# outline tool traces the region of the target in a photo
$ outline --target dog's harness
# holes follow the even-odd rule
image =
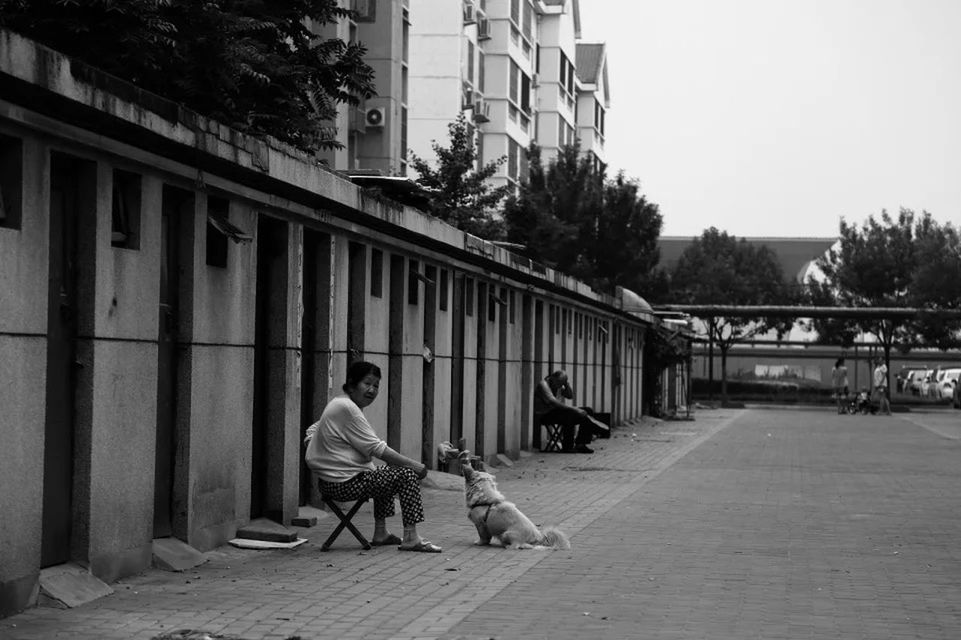
[[[491,508],[498,503],[480,503],[472,506],[471,509],[478,507],[486,506],[487,508],[482,519],[485,524],[489,514]]]

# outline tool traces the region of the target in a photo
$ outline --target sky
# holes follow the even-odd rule
[[[607,42],[611,104],[606,123],[606,149],[611,173],[620,170],[639,181],[645,197],[659,205],[664,221],[662,236],[696,236],[711,225],[740,237],[836,237],[841,218],[858,225],[885,209],[895,214],[902,208],[929,211],[937,221],[961,225],[961,0],[580,0],[582,41]]]

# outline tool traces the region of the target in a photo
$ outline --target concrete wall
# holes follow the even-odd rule
[[[20,229],[0,228],[0,381],[0,407],[0,432],[4,435],[5,445],[0,448],[0,513],[5,514],[0,520],[0,616],[12,613],[19,603],[35,600],[39,571],[41,512],[36,506],[42,503],[43,465],[36,462],[43,459],[45,410],[46,326],[46,297],[29,293],[47,291],[48,255],[47,251],[49,231],[46,216],[22,216]],[[42,145],[36,140],[23,140],[22,211],[46,210],[48,206],[46,186],[47,158]],[[18,135],[21,130],[0,121],[0,133]]]

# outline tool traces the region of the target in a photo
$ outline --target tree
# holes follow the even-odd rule
[[[670,283],[672,295],[678,302],[706,305],[782,305],[791,303],[794,291],[785,280],[780,264],[772,251],[766,246],[756,246],[711,227],[683,251],[672,274]],[[709,339],[718,346],[721,353],[722,402],[727,400],[727,353],[735,343],[774,330],[780,335],[790,330],[791,319],[761,317],[728,317],[714,316],[707,319],[707,331]]]
[[[612,291],[619,285],[636,292],[643,292],[650,300],[664,297],[667,283],[665,273],[657,268],[660,257],[658,243],[663,221],[658,205],[649,201],[640,191],[639,183],[624,176],[620,171],[615,178],[605,181],[603,207],[590,236],[588,261],[592,264],[592,280],[597,289]]]
[[[525,246],[528,256],[551,267],[560,269],[590,284],[596,289],[613,293],[617,286],[639,291],[659,293],[667,280],[656,268],[659,259],[658,240],[663,221],[657,205],[648,201],[640,191],[640,184],[620,173],[613,179],[607,179],[604,173],[595,169],[590,159],[580,153],[578,144],[563,146],[545,169],[538,147],[532,147],[529,153],[529,179],[521,185],[516,196],[508,199],[504,213],[508,240]]]
[[[586,158],[581,157],[576,145],[566,145],[544,168],[540,149],[533,144],[528,153],[528,179],[520,185],[517,195],[509,198],[505,204],[504,215],[508,240],[525,246],[526,255],[552,268],[558,268],[571,275],[589,281],[593,274],[585,253],[585,236],[590,233],[595,222],[600,216],[603,203],[603,175],[595,172]]]
[[[925,212],[915,225],[915,264],[911,274],[911,283],[908,297],[911,304],[917,308],[935,312],[941,309],[961,309],[961,232],[949,222],[941,226]],[[961,320],[949,319],[933,314],[925,314],[910,324],[916,340],[945,350],[961,346]]]
[[[816,263],[824,275],[823,280],[808,279],[813,302],[827,300],[839,306],[887,308],[917,307],[935,311],[940,308],[957,308],[961,302],[961,250],[956,229],[950,224],[941,227],[926,211],[917,219],[913,210],[902,208],[896,220],[883,210],[879,220],[872,216],[859,226],[840,220],[839,244]],[[868,333],[875,336],[882,348],[885,362],[889,366],[892,346],[907,350],[919,340],[945,349],[957,343],[961,323],[931,314],[913,320],[892,318],[841,321],[836,319],[814,319],[810,325],[828,340],[842,334]]]
[[[365,46],[336,39],[321,39],[311,30],[349,16],[351,11],[339,7],[336,0],[290,0],[282,3],[265,0],[221,0],[202,2],[179,0],[0,0],[0,26],[6,27],[239,130],[257,136],[269,135],[308,152],[338,145],[332,134],[337,102],[355,103],[374,94],[373,69],[364,62]]]
[[[461,112],[454,121],[448,124],[450,146],[443,147],[435,141],[431,142],[436,159],[436,167],[426,160],[411,152],[411,166],[419,175],[416,181],[430,194],[429,213],[464,231],[489,240],[500,240],[504,234],[502,221],[495,216],[497,206],[511,190],[509,185],[494,187],[489,181],[506,159],[502,157],[477,168],[477,154],[474,129]]]

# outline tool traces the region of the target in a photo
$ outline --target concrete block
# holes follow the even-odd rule
[[[76,607],[113,593],[113,589],[90,573],[87,569],[74,563],[68,563],[41,570],[40,577],[41,600],[55,606]]]
[[[264,518],[260,518],[254,520],[247,525],[237,530],[237,538],[275,542],[287,543],[294,542],[297,538],[296,532],[274,521]]]
[[[514,462],[510,458],[504,454],[498,453],[495,457],[497,466],[504,466],[510,468],[514,467]]]
[[[180,540],[175,538],[160,538],[152,540],[152,564],[156,567],[168,571],[178,572],[193,568],[204,563],[208,560],[201,552]]]
[[[303,505],[298,508],[298,514],[291,521],[291,526],[306,528],[310,528],[316,526],[319,521],[325,518],[329,515],[326,511],[310,505]]]

